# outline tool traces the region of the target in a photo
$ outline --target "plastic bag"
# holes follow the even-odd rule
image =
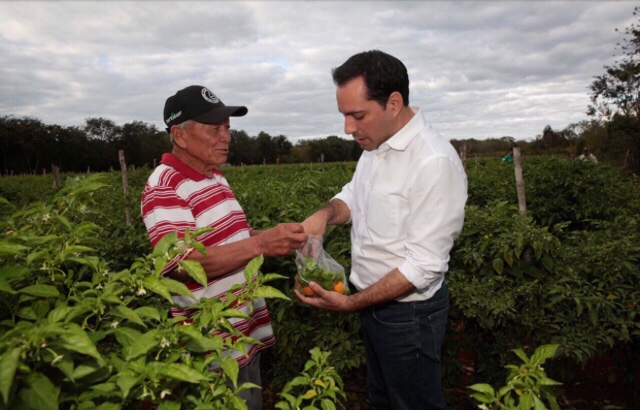
[[[302,295],[317,297],[313,290],[309,287],[309,282],[313,281],[317,283],[325,289],[335,291],[344,294],[348,294],[348,287],[346,282],[345,269],[328,254],[322,247],[323,237],[311,235],[304,246],[300,249],[296,251],[296,258],[297,274],[295,278],[296,287]]]

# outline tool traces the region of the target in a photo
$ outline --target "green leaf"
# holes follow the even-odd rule
[[[290,300],[290,298],[288,297],[278,289],[268,286],[262,286],[256,288],[253,292],[253,298],[278,298],[286,300]]]
[[[191,338],[196,340],[204,337],[203,335],[194,325],[190,324],[185,324],[178,327],[178,332]]]
[[[178,402],[169,401],[165,399],[158,405],[158,410],[180,410],[182,405]]]
[[[53,323],[63,322],[64,320],[67,316],[73,309],[72,307],[68,306],[59,306],[49,312],[48,317],[49,323],[55,324]]]
[[[541,400],[537,396],[533,396],[534,405],[532,406],[534,410],[547,410],[547,408]]]
[[[41,249],[34,252],[32,252],[27,256],[26,261],[28,265],[33,265],[35,261],[43,261],[48,260],[53,258],[50,254],[49,249]]]
[[[157,278],[153,276],[146,276],[143,281],[146,288],[155,293],[161,296],[173,304],[173,301],[169,292],[166,286],[162,282],[162,281]]]
[[[578,297],[574,297],[574,301],[576,302],[577,308],[577,314],[579,317],[582,313],[583,309],[583,307],[581,303],[579,298]]]
[[[536,365],[539,365],[545,362],[549,358],[553,357],[555,355],[559,345],[555,344],[547,344],[537,348],[534,353],[531,357],[531,362]]]
[[[494,398],[484,393],[474,393],[469,396],[480,403],[492,403],[494,400]]]
[[[63,253],[63,257],[74,253],[78,253],[79,254],[89,252],[94,252],[96,251],[92,248],[86,246],[76,245],[72,245],[68,247],[67,247]]]
[[[519,348],[517,349],[513,349],[512,351],[525,363],[530,363],[530,361],[523,349]]]
[[[245,268],[244,273],[245,279],[246,277],[247,282],[251,282],[251,279],[258,273],[259,269],[263,263],[264,259],[263,255],[260,255],[252,259],[251,259]]]
[[[225,356],[220,363],[220,367],[233,383],[234,386],[236,386],[238,378],[239,370],[239,366],[237,360],[227,356]]]
[[[187,286],[180,282],[169,278],[165,278],[161,280],[161,281],[171,293],[187,296],[195,299],[194,295],[190,291]]]
[[[204,287],[208,286],[207,285],[207,277],[203,267],[197,260],[186,259],[178,262],[179,266],[186,271],[193,279]]]
[[[47,299],[38,299],[32,304],[33,310],[36,315],[37,320],[39,320],[45,317],[50,310],[50,305]]]
[[[502,259],[499,258],[495,258],[492,263],[493,269],[500,274],[502,274],[504,268],[504,264]]]
[[[9,281],[13,279],[20,279],[26,276],[30,271],[28,267],[24,266],[7,266],[0,268],[0,278]]]
[[[1,393],[5,404],[8,403],[9,395],[19,361],[22,350],[19,348],[15,348],[4,352],[4,353],[0,358],[0,393]]]
[[[538,382],[539,385],[546,386],[561,385],[563,384],[547,377],[542,377]]]
[[[207,378],[192,368],[184,364],[178,363],[170,363],[160,369],[160,373],[166,377],[190,383],[198,383]]]
[[[136,340],[140,339],[142,333],[134,329],[127,327],[120,327],[114,330],[114,334],[118,342],[124,347],[130,347],[134,344]]]
[[[142,335],[142,336],[137,339],[127,352],[124,358],[128,360],[134,359],[138,357],[147,353],[158,345],[159,341],[157,340],[158,332],[157,330],[152,330]]]
[[[122,392],[123,398],[126,399],[132,387],[138,383],[139,378],[135,376],[129,372],[122,372],[117,375],[116,383]]]
[[[156,275],[160,275],[168,264],[168,262],[165,256],[163,255],[162,257],[158,257],[154,259],[154,272]]]
[[[482,393],[487,394],[493,397],[495,395],[495,391],[491,385],[487,384],[475,384],[471,386],[469,386],[469,389]]]
[[[0,257],[4,257],[9,256],[16,255],[26,251],[30,249],[29,247],[23,245],[12,243],[3,240],[0,244]]]
[[[122,409],[122,405],[117,403],[107,402],[105,402],[101,404],[94,410],[120,410]]]
[[[98,363],[94,362],[84,362],[76,367],[73,371],[73,379],[80,379],[87,376],[93,374],[102,368]]]
[[[51,219],[56,220],[57,220],[63,224],[68,230],[68,231],[72,231],[73,230],[71,224],[67,218],[62,215],[58,214]]]
[[[116,306],[109,311],[114,316],[127,319],[132,322],[140,325],[146,327],[144,323],[137,313],[131,309],[125,306]]]
[[[19,290],[18,292],[38,297],[56,297],[60,295],[59,291],[56,287],[48,285],[42,285],[34,285],[28,286]]]
[[[154,249],[154,253],[160,253],[162,254],[167,252],[173,245],[177,240],[177,232],[174,231],[164,235],[156,245]]]
[[[62,347],[72,351],[87,355],[96,359],[99,363],[103,364],[104,362],[102,357],[85,331],[78,325],[74,323],[68,323],[66,331],[60,338]]]
[[[264,274],[261,278],[262,282],[264,283],[269,282],[274,280],[287,279],[289,278],[287,276],[274,273],[270,273],[268,274]]]
[[[31,372],[26,379],[26,386],[18,392],[20,398],[30,409],[45,410],[58,410],[58,401],[59,391],[49,379],[43,374],[36,372]]]
[[[227,309],[221,312],[220,311],[220,316],[224,317],[241,318],[249,320],[251,320],[250,316],[240,310],[236,309]]]
[[[108,382],[106,383],[93,384],[90,388],[91,389],[97,391],[101,393],[113,393],[116,391],[117,387],[115,383]]]
[[[149,306],[143,306],[134,310],[140,316],[150,318],[159,321],[161,320],[161,316],[159,310],[153,307]]]
[[[0,277],[0,292],[10,293],[11,294],[15,294],[15,291],[7,281],[2,277]]]
[[[310,378],[307,376],[298,376],[288,383],[292,386],[297,386],[308,385],[310,382]]]
[[[62,357],[62,359],[58,360],[53,366],[59,369],[66,376],[73,382],[75,382],[74,373],[74,366],[73,355],[69,352],[61,348],[62,352],[58,352]]]
[[[336,407],[332,400],[327,399],[323,399],[321,402],[321,409],[324,410],[336,410]]]
[[[526,392],[519,396],[519,402],[518,409],[527,410],[531,409],[533,406],[533,397],[531,393],[530,392]]]
[[[27,307],[20,309],[17,314],[17,316],[21,318],[26,320],[35,321],[37,320],[37,316],[33,308],[31,307]]]

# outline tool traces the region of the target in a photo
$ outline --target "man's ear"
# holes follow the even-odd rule
[[[387,109],[390,109],[394,115],[395,117],[401,111],[404,106],[404,101],[402,96],[399,92],[395,91],[393,92],[392,92],[388,98],[387,103]]]
[[[175,125],[171,127],[171,134],[174,141],[177,146],[183,149],[185,149],[187,145],[186,137],[186,133],[184,129],[177,125]]]

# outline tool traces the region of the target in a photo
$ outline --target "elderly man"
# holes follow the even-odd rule
[[[149,177],[142,196],[142,215],[151,243],[154,247],[165,234],[175,231],[182,233],[188,228],[212,227],[216,229],[197,238],[206,246],[206,256],[196,251],[184,257],[201,262],[207,275],[208,285],[205,289],[172,262],[163,273],[169,277],[186,283],[197,299],[222,297],[233,285],[245,283],[244,268],[251,259],[260,255],[278,257],[292,254],[307,238],[301,224],[281,224],[264,231],[251,230],[244,213],[219,167],[227,160],[230,141],[230,117],[245,116],[249,110],[243,106],[227,106],[206,87],[194,85],[183,89],[167,99],[164,108],[164,120],[173,143],[172,153],[164,154],[161,163]],[[245,305],[236,308],[249,315],[249,319],[233,319],[234,327],[250,337],[260,340],[262,344],[247,346],[248,357],[239,351],[229,352],[240,364],[239,383],[250,382],[260,385],[259,352],[275,343],[273,332],[265,301],[257,298],[251,306]],[[251,409],[262,409],[262,395],[258,389],[249,389],[239,394]],[[189,316],[187,309],[191,299],[175,295],[176,306],[171,311],[172,316]]]
[[[311,215],[302,223],[308,235],[323,235],[327,225],[351,222],[351,264],[350,281],[358,291],[350,296],[327,290],[312,282],[309,287],[320,297],[308,297],[296,291],[297,297],[310,305],[329,310],[359,312],[364,335],[369,396],[372,408],[402,410],[447,408],[441,386],[441,349],[447,322],[449,295],[445,280],[451,248],[463,225],[467,195],[467,181],[462,163],[450,143],[427,123],[420,108],[409,106],[409,81],[406,67],[399,59],[377,50],[355,54],[333,71],[338,109],[344,118],[344,132],[352,136],[364,150],[351,181],[328,204]]]

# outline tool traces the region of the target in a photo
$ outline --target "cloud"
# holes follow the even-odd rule
[[[262,131],[291,138],[343,134],[342,116],[337,111],[330,70],[357,52],[377,47],[398,57],[408,66],[411,83],[410,103],[422,107],[429,121],[449,138],[485,138],[509,135],[519,139],[533,139],[548,123],[556,130],[586,118],[589,83],[603,72],[603,66],[614,62],[615,46],[634,19],[631,2],[556,1],[552,2],[456,1],[261,1],[171,2],[161,1],[41,2],[0,2],[0,115],[33,116],[47,123],[82,126],[87,117],[106,117],[119,124],[139,120],[164,128],[161,112],[166,98],[187,85],[200,84],[210,87],[227,105],[248,105],[249,115],[232,121],[232,127],[256,135]]]

